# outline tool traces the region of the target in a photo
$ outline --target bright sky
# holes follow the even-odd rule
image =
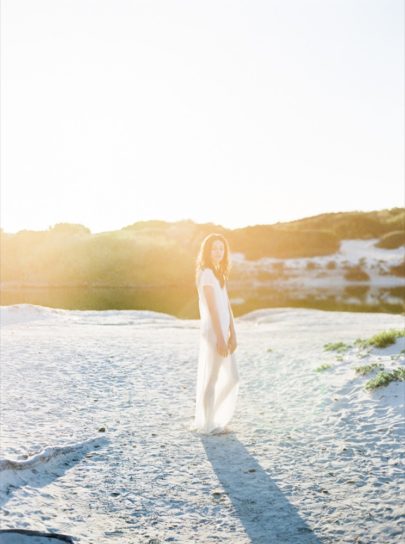
[[[1,103],[1,221],[6,233],[24,229],[45,230],[59,222],[82,223],[95,232],[119,229],[142,219],[211,221],[230,228],[289,220],[331,211],[370,210],[404,205],[404,3],[400,0],[22,0],[2,0]]]

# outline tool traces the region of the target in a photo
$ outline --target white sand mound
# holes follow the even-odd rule
[[[401,460],[405,432],[403,418],[404,382],[397,382],[370,392],[364,386],[373,375],[359,376],[354,367],[363,364],[380,363],[388,369],[404,365],[402,339],[384,350],[363,351],[354,346],[356,338],[368,338],[385,329],[403,327],[404,316],[284,308],[254,312],[236,320],[238,343],[236,355],[240,376],[240,396],[229,434],[203,437],[189,431],[193,419],[199,340],[198,322],[161,316],[130,313],[68,312],[27,325],[22,322],[2,329],[1,409],[1,446],[3,459],[16,459],[19,468],[8,469],[18,480],[1,497],[0,527],[19,528],[73,535],[82,544],[102,544],[159,541],[189,544],[270,542],[298,544],[340,543],[395,544],[401,542],[402,497],[405,493]],[[108,448],[82,448],[78,454],[54,455],[44,445],[57,444],[61,449],[85,441],[103,427],[110,441]],[[349,346],[345,351],[325,351],[325,344],[341,342]],[[39,451],[45,451],[45,462],[33,463]],[[330,365],[323,371],[315,370],[323,364]]]
[[[61,462],[60,458],[63,457],[63,462],[66,464],[72,456],[78,456],[80,453],[85,454],[85,452],[93,448],[99,448],[109,442],[108,438],[99,436],[80,442],[62,446],[48,446],[37,453],[24,459],[0,459],[0,498],[4,500],[11,488],[17,488],[29,484],[34,474],[36,479],[41,478],[42,473],[46,478],[57,466]]]
[[[17,305],[0,306],[0,325],[3,327],[9,325],[21,324],[41,320],[46,320],[54,322],[58,320],[65,320],[86,325],[94,323],[108,325],[144,324],[167,322],[176,320],[176,317],[164,313],[144,310],[140,311],[126,310],[105,310],[101,311],[91,310],[70,310],[58,309],[29,304],[15,304]]]
[[[15,304],[17,305],[5,306],[0,306],[0,322],[1,326],[5,326],[15,324],[20,324],[32,321],[41,320],[49,320],[54,321],[61,317],[65,316],[67,312],[66,310],[50,308],[31,304]]]
[[[45,463],[58,456],[76,452],[83,447],[88,447],[97,444],[103,440],[98,437],[94,438],[91,438],[85,441],[78,443],[65,446],[51,446],[47,447],[38,453],[24,460],[20,460],[0,459],[0,473],[5,470],[24,470],[31,469],[41,464]]]

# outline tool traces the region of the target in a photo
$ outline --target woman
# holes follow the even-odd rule
[[[213,233],[207,236],[202,242],[196,264],[196,282],[199,298],[200,322],[200,345],[197,378],[195,416],[193,429],[206,434],[217,434],[229,431],[226,427],[234,414],[239,386],[239,378],[235,354],[237,343],[233,315],[227,292],[226,281],[229,275],[230,266],[229,257],[230,253],[228,243],[222,235]]]

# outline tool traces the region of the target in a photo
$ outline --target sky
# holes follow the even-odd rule
[[[1,226],[5,231],[46,230],[58,223],[78,223],[87,226],[93,233],[120,229],[138,221],[150,220],[210,222],[231,228],[293,220],[322,213],[358,210],[365,211],[404,206],[404,4],[402,0],[56,0],[2,0],[1,17]]]

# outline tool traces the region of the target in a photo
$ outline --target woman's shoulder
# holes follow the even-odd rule
[[[199,275],[202,276],[211,276],[215,277],[214,271],[209,267],[204,267],[206,268],[201,268],[199,271]]]
[[[199,275],[200,283],[202,282],[207,284],[211,284],[211,285],[215,284],[216,277],[213,270],[209,267],[206,267],[199,270]]]

